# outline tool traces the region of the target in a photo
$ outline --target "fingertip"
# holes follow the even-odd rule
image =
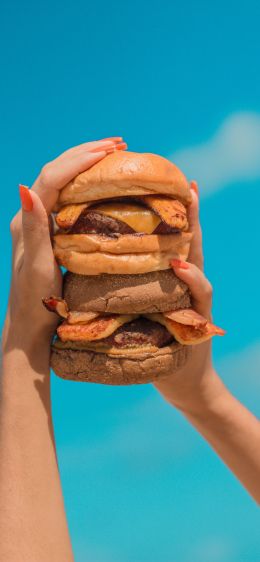
[[[191,180],[190,183],[190,187],[192,191],[196,194],[197,198],[199,198],[199,189],[198,184],[196,180]]]
[[[172,259],[170,263],[170,265],[174,268],[178,269],[182,269],[186,270],[189,269],[189,264],[187,262],[177,259]]]
[[[27,212],[31,212],[33,208],[33,199],[30,191],[28,186],[22,185],[24,184],[19,184],[19,192],[21,203],[21,204],[23,211]]]
[[[170,265],[173,272],[176,276],[185,282],[187,282],[187,279],[189,279],[190,273],[190,264],[181,260],[175,259],[174,259],[170,261]]]

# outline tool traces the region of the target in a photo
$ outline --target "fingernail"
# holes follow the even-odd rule
[[[174,260],[171,260],[170,265],[174,268],[185,269],[189,269],[189,265],[188,263],[181,260],[176,259],[172,259]]]
[[[121,142],[113,146],[106,149],[107,154],[113,153],[114,152],[118,150],[124,150],[128,148],[127,144],[125,142]]]
[[[199,190],[197,182],[195,180],[191,180],[190,184],[190,188],[196,193],[197,197],[199,197]]]
[[[19,190],[21,202],[23,210],[27,211],[28,212],[32,211],[33,207],[33,200],[31,196],[31,194],[28,187],[20,184],[19,186]]]

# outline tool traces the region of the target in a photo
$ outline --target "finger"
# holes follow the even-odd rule
[[[22,232],[24,256],[23,259],[24,267],[31,270],[34,266],[36,264],[41,261],[41,266],[46,267],[53,262],[53,254],[50,236],[48,216],[42,203],[38,196],[26,187],[21,185],[20,188],[20,193],[22,208]]]
[[[197,266],[192,263],[184,262],[180,260],[171,260],[171,265],[177,277],[187,284],[190,290],[192,298],[192,303],[196,311],[207,319],[211,320],[212,300],[212,287],[202,271]]]
[[[80,173],[88,169],[107,155],[107,152],[104,151],[93,153],[85,151],[72,155],[66,159],[57,158],[57,159],[44,166],[41,173],[32,187],[32,191],[36,192],[40,198],[48,214],[49,214],[54,207],[59,195],[59,191],[71,180]]]
[[[199,219],[199,207],[198,188],[196,182],[192,181],[191,184],[191,189],[192,201],[188,209],[188,215],[189,229],[193,235],[190,248],[189,257],[189,261],[193,263],[203,271],[204,260],[203,259],[202,237],[202,233]]]
[[[101,151],[110,149],[114,147],[115,149],[123,141],[122,137],[113,137],[109,138],[96,141],[86,142],[71,148],[67,150],[60,155],[59,155],[57,159],[65,159],[75,154],[85,151],[91,152],[96,151]]]

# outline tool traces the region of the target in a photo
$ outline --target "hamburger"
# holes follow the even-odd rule
[[[172,163],[158,155],[129,152],[116,152],[109,155],[85,172],[80,174],[61,191],[56,211],[57,232],[54,237],[54,254],[59,264],[68,270],[64,276],[63,298],[50,297],[43,301],[46,307],[60,316],[61,320],[52,348],[51,365],[55,373],[65,379],[120,385],[152,382],[161,377],[165,377],[184,366],[191,352],[191,346],[207,340],[216,334],[221,335],[225,333],[192,310],[188,287],[175,276],[170,265],[171,259],[187,259],[191,240],[187,212],[191,199],[189,183],[181,171]]]
[[[83,275],[117,274],[141,274],[169,269],[170,258],[187,259],[191,237],[188,231],[187,207],[191,201],[190,186],[184,175],[173,163],[158,155],[116,151],[76,177],[61,192],[58,204],[60,208],[56,216],[56,220],[59,230],[54,239],[54,251],[57,261],[71,272]]]

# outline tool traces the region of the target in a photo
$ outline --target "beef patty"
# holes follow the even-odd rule
[[[135,320],[120,327],[111,335],[106,338],[102,339],[102,343],[107,344],[105,345],[121,348],[137,347],[149,344],[159,348],[163,347],[173,342],[174,340],[173,336],[169,333],[165,326],[153,321],[151,321],[143,317],[140,317]]]
[[[70,230],[70,234],[102,234],[108,236],[115,236],[119,234],[131,234],[135,232],[130,226],[123,222],[93,210],[85,209],[81,214],[74,225]]]
[[[71,234],[102,234],[108,236],[115,237],[121,234],[137,234],[135,230],[127,224],[119,220],[90,209],[85,209],[81,214],[69,232]],[[162,222],[161,221],[152,234],[171,234],[179,231],[177,228],[173,228]]]

